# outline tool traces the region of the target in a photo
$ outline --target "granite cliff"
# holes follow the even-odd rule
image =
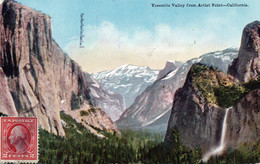
[[[51,22],[51,18],[45,14],[22,5],[12,0],[5,0],[0,7],[0,64],[1,88],[1,92],[6,93],[5,95],[1,95],[0,99],[6,101],[0,101],[1,105],[0,112],[12,116],[37,116],[39,120],[39,125],[50,132],[63,136],[65,135],[60,117],[60,112],[65,110],[65,113],[78,113],[73,115],[76,120],[81,110],[90,110],[95,108],[95,98],[91,96],[89,86],[84,74],[81,70],[79,65],[69,58],[61,49],[52,37]],[[118,131],[117,128],[108,116],[102,112],[98,112],[92,117],[83,121],[95,127],[103,127],[100,129]],[[100,119],[104,120],[93,123],[93,119]]]
[[[231,66],[229,68],[228,72],[235,77],[245,84],[251,91],[241,99],[238,103],[234,104],[233,109],[229,112],[227,125],[227,140],[228,146],[237,147],[243,144],[251,144],[259,143],[260,139],[260,76],[260,21],[254,21],[246,26],[243,31],[239,53],[237,58],[233,61]]]
[[[233,61],[231,66],[229,68],[229,73],[238,79],[243,82],[248,82],[250,79],[259,77],[260,71],[260,21],[254,21],[246,26],[243,31],[241,42],[241,45],[239,51],[238,58],[237,58]]]
[[[259,20],[249,24],[248,23],[243,32],[242,39],[238,57],[234,60],[228,70],[231,75],[226,74],[212,68],[202,65],[195,64],[191,68],[187,76],[184,86],[176,92],[165,138],[166,143],[171,143],[173,129],[178,129],[182,140],[185,145],[192,147],[201,146],[203,153],[206,153],[213,150],[219,146],[222,139],[222,131],[224,124],[224,116],[227,114],[226,118],[226,126],[223,138],[226,147],[238,148],[242,145],[254,145],[259,144],[260,139],[259,136],[260,113],[259,108],[260,96],[259,87],[260,89],[259,68],[259,49],[260,41],[259,36],[260,24]],[[228,112],[226,113],[225,108],[229,108]]]
[[[237,103],[233,106],[232,110],[229,111],[227,123],[227,130],[225,138],[228,147],[234,147],[239,148],[239,146],[246,144],[246,145],[255,146],[255,144],[259,144],[260,140],[260,89],[255,89],[246,95]],[[260,86],[260,82],[258,82],[259,87]]]
[[[177,61],[167,61],[164,68],[161,70],[159,72],[156,80],[158,80],[166,76],[166,75],[180,67],[182,64],[181,62]]]
[[[200,64],[194,64],[191,68],[187,76],[187,78],[183,87],[177,90],[172,108],[171,115],[169,119],[168,128],[166,134],[166,141],[170,143],[172,136],[171,132],[173,128],[178,129],[182,140],[184,144],[190,147],[195,147],[199,145],[202,147],[203,151],[207,150],[213,146],[213,147],[217,146],[220,140],[221,134],[222,124],[224,117],[225,111],[225,107],[217,96],[217,89],[224,87],[234,86],[239,89],[241,87],[239,83],[231,76],[223,73],[207,66]]]

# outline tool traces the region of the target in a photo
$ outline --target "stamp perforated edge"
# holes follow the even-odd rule
[[[32,163],[30,164],[38,163],[39,161],[39,124],[38,117],[34,116],[35,117],[20,117],[23,118],[36,118],[37,128],[37,159],[35,160],[1,160],[1,138],[2,140],[1,130],[2,124],[1,126],[2,118],[5,117],[13,117],[20,118],[16,116],[1,116],[0,119],[0,164],[9,163]]]

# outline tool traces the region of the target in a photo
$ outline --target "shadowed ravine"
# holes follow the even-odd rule
[[[213,149],[206,153],[205,154],[202,159],[202,161],[207,162],[211,156],[221,155],[225,147],[225,137],[227,125],[227,118],[229,110],[233,107],[230,107],[225,109],[225,114],[223,122],[221,137],[220,145],[214,149]]]

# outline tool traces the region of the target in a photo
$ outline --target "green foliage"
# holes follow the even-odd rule
[[[144,163],[190,163],[194,163],[198,162],[201,158],[201,151],[199,147],[195,148],[197,149],[192,150],[183,145],[182,143],[178,132],[177,129],[173,129],[172,134],[172,141],[171,143],[167,143],[161,142],[145,151],[145,148],[141,149],[140,149],[142,160],[140,160]]]
[[[194,64],[191,68],[190,72],[193,78],[194,77],[201,77],[199,76],[203,75],[204,72],[211,70],[217,70],[212,67],[210,67],[204,64],[199,63],[195,63],[197,64]]]
[[[127,163],[133,161],[137,161],[136,153],[132,145],[128,144],[129,143],[128,138],[122,137],[117,136],[109,133],[103,132],[103,134],[107,137],[103,138],[99,138],[87,130],[82,125],[78,123],[71,117],[63,112],[61,112],[61,117],[65,122],[64,130],[66,134],[66,138],[61,137],[53,135],[44,130],[40,129],[40,163],[119,163]]]
[[[218,105],[225,108],[233,105],[238,101],[246,94],[252,90],[259,88],[260,88],[260,78],[256,79],[253,79],[246,83],[237,83],[226,75],[225,74],[218,71],[212,67],[209,67],[205,65],[201,64],[194,64],[191,69],[190,74],[191,72],[192,83],[196,91],[209,103]]]
[[[81,110],[80,112],[80,116],[88,116],[92,113],[96,113],[98,109],[99,111],[100,109],[101,108],[97,108],[93,107],[87,110]],[[101,112],[102,112],[102,111],[101,110]]]
[[[245,95],[252,90],[260,88],[260,78],[256,79],[251,79],[249,82],[240,84],[234,84],[229,86],[225,86],[221,85],[219,87],[215,87],[214,90],[215,94],[217,98],[218,105],[223,107],[227,107],[231,106],[238,101]]]
[[[256,78],[258,79],[252,79],[248,82],[243,84],[244,87],[249,90],[259,89],[260,87],[260,77]]]
[[[89,115],[89,111],[83,110],[80,111],[80,116],[88,116]]]
[[[258,142],[252,145],[241,145],[239,148],[235,149],[228,149],[223,155],[219,156],[215,156],[210,158],[208,162],[209,163],[217,164],[220,163],[255,163],[259,163],[260,159],[260,139]]]
[[[123,131],[121,137],[109,134],[108,133],[106,138],[99,138],[92,134],[86,131],[81,134],[76,131],[66,131],[67,138],[57,136],[42,129],[40,129],[39,141],[40,145],[39,151],[40,157],[40,163],[200,163],[201,155],[201,149],[198,147],[192,150],[186,147],[181,143],[180,138],[176,130],[173,131],[173,143],[169,144],[162,143],[162,134],[152,134],[145,132]],[[207,163],[255,163],[260,161],[260,147],[256,145],[256,146],[249,150],[247,146],[242,147],[240,150],[227,150],[224,155],[211,158]]]
[[[39,149],[40,159],[39,163],[115,163],[182,163],[201,163],[201,150],[198,146],[194,149],[189,149],[182,144],[178,131],[175,128],[172,132],[172,142],[167,144],[163,142],[164,135],[160,134],[150,133],[146,131],[136,131],[126,130],[121,132],[121,136],[114,135],[109,133],[103,132],[105,138],[100,138],[91,133],[82,125],[76,122],[72,117],[61,112],[61,117],[65,122],[64,130],[65,128],[66,137],[57,136],[46,131],[40,128],[39,133]],[[260,144],[254,144],[254,146],[250,145],[243,145],[237,150],[227,150],[223,156],[213,157],[207,163],[255,163],[260,161]]]
[[[121,136],[119,136],[104,132],[105,138],[99,138],[91,133],[78,123],[71,117],[62,112],[61,113],[61,118],[66,122],[64,127],[66,135],[66,138],[53,135],[42,129],[40,129],[40,163],[157,163],[158,161],[163,162],[174,162],[178,161],[183,162],[193,161],[201,157],[195,157],[194,152],[185,147],[181,144],[179,136],[176,131],[174,142],[176,148],[172,150],[168,145],[168,147],[162,142],[164,137],[162,134],[151,133],[144,131],[133,131],[129,130],[123,131]]]
[[[208,103],[216,104],[217,103],[217,99],[214,93],[214,86],[218,85],[217,82],[218,82],[215,75],[214,77],[214,74],[216,71],[217,70],[212,67],[208,67],[207,65],[201,64],[194,64],[191,69],[191,71],[192,83],[196,91],[203,96]]]
[[[230,86],[226,86],[220,85],[219,87],[215,87],[214,90],[216,98],[217,96],[217,101],[218,105],[225,108],[231,106],[239,100],[241,99],[244,94],[248,92],[243,86],[235,84],[234,84]]]
[[[92,113],[96,113],[97,110],[102,110],[100,108],[92,107],[92,108],[88,110]]]
[[[65,121],[66,122],[66,126],[64,128],[65,132],[67,137],[71,137],[67,135],[72,135],[72,136],[79,133],[82,134],[89,133],[89,132],[83,125],[76,122],[76,120],[75,120],[70,116],[64,113],[65,112],[60,112],[60,115],[61,119]]]
[[[7,115],[1,112],[0,113],[0,117],[5,116],[3,117],[7,116]]]

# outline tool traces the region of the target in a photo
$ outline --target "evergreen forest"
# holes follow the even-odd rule
[[[174,138],[171,144],[164,144],[164,135],[152,133],[145,131],[133,131],[129,130],[121,131],[121,135],[113,134],[102,131],[99,131],[106,137],[102,138],[96,136],[90,133],[87,129],[77,122],[71,117],[62,112],[61,113],[61,117],[66,123],[65,129],[66,137],[57,136],[46,131],[40,128],[39,131],[39,163],[60,163],[64,164],[69,163],[73,164],[92,163],[150,163],[202,163],[201,158],[202,153],[199,147],[192,149],[185,147],[182,143],[177,130],[172,131]],[[260,144],[253,147],[244,145],[237,149],[228,149],[223,155],[211,158],[207,163],[255,163],[260,161]]]

